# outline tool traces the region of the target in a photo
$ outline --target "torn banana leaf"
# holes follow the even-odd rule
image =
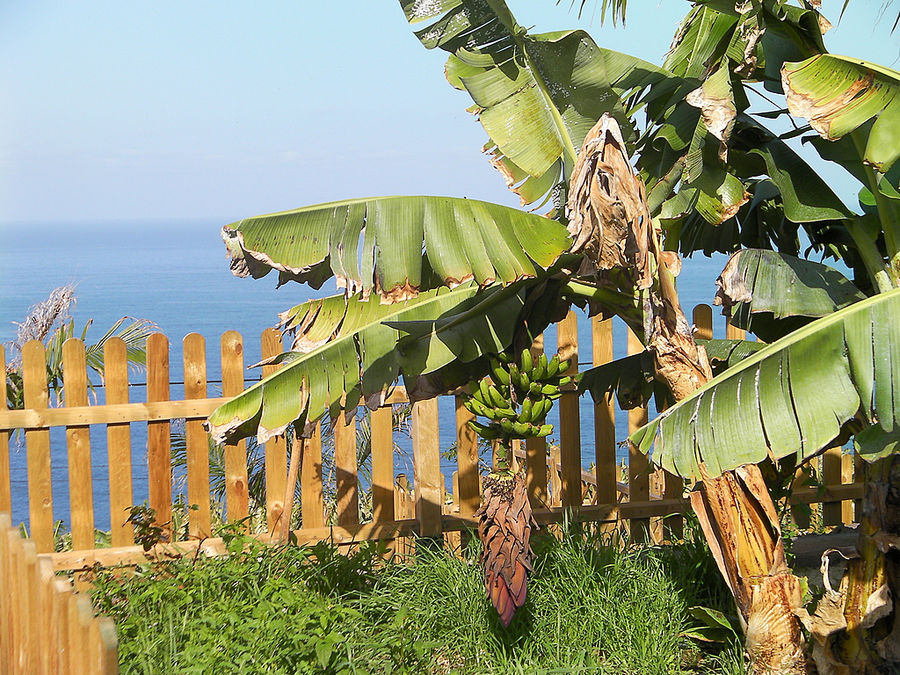
[[[531,35],[517,23],[502,0],[444,0],[432,3],[400,0],[410,24],[431,22],[415,33],[426,49],[440,48],[450,53],[445,70],[450,84],[471,94],[480,121],[490,139],[491,162],[525,203],[537,201],[565,177],[565,163],[570,171],[577,151],[588,131],[604,113],[611,113],[623,127],[626,137],[633,140],[633,132],[628,117],[636,108],[654,100],[669,100],[684,83],[659,67],[627,55],[598,47],[586,32],[576,31]]]
[[[723,307],[732,324],[755,333],[764,340],[771,342],[786,335],[816,318],[825,316],[866,298],[853,283],[837,270],[826,265],[769,250],[757,249],[746,249],[733,254],[717,281],[718,291],[714,302]]]
[[[385,304],[413,299],[419,292],[442,286],[454,287],[472,280],[482,287],[498,282],[505,284],[533,277],[554,263],[570,244],[566,228],[554,221],[511,208],[475,200],[441,197],[385,197],[332,202],[280,213],[249,218],[223,228],[222,235],[231,258],[231,269],[236,276],[263,277],[273,269],[279,271],[279,283],[291,280],[308,283],[316,288],[333,275],[339,288],[345,288],[348,296],[361,292],[364,300],[374,291]]]
[[[372,408],[382,403],[385,395],[401,375],[412,378],[433,372],[453,362],[474,363],[483,353],[498,353],[511,344],[528,288],[543,282],[529,279],[507,287],[496,285],[483,290],[471,282],[452,289],[438,288],[389,306],[355,296],[347,299],[340,295],[305,303],[283,315],[283,325],[295,333],[295,350],[271,361],[282,367],[215,410],[208,419],[209,431],[217,444],[256,434],[260,443],[283,432],[290,424],[309,425],[327,412],[336,417],[340,410],[353,410],[363,401]],[[426,350],[416,346],[416,339],[402,336],[423,322],[443,327],[434,333]]]
[[[685,478],[713,477],[747,463],[757,463],[769,456],[778,459],[797,452],[801,461],[820,451],[839,435],[842,425],[857,414],[889,433],[900,425],[900,296],[900,288],[868,298],[815,321],[763,349],[711,381],[630,436],[630,440],[646,454],[653,450],[653,462]]]
[[[718,374],[734,366],[767,346],[765,343],[747,340],[731,339],[705,339],[695,338],[696,343],[704,347],[714,373]]]
[[[811,125],[823,138],[834,140],[854,131],[875,117],[875,121],[866,135],[864,159],[883,173],[887,172],[900,155],[900,72],[858,59],[830,54],[819,54],[801,62],[785,63],[782,69],[782,82],[791,115],[808,119]]]

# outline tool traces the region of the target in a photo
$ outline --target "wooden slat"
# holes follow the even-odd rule
[[[66,434],[68,453],[68,466],[72,544],[73,549],[93,548],[94,544],[94,522],[92,480],[92,466],[89,427],[79,426],[66,428]],[[70,338],[63,343],[64,398],[66,406],[88,406],[87,389],[87,370],[84,344],[80,339]]]
[[[294,430],[291,440],[291,448],[285,492],[283,500],[284,506],[284,516],[280,519],[277,533],[278,541],[287,542],[292,525],[295,499],[302,455],[304,451],[305,440]]]
[[[5,675],[10,673],[13,660],[10,652],[12,645],[12,618],[10,602],[12,595],[9,587],[13,577],[10,562],[8,534],[11,530],[11,519],[8,511],[0,511],[0,674]]]
[[[561,453],[558,445],[552,445],[550,449],[550,474],[549,478],[550,486],[550,505],[555,506],[561,505],[562,501],[562,485],[560,467]]]
[[[841,484],[848,484],[853,483],[854,479],[853,472],[853,467],[854,455],[850,453],[846,453],[841,455]],[[854,523],[854,506],[852,502],[848,501],[841,501],[841,523],[847,525]]]
[[[694,337],[698,339],[712,339],[712,308],[708,305],[704,304],[700,304],[694,307],[692,318],[695,328]]]
[[[227,397],[179,401],[136,402],[125,404],[68,408],[52,408],[44,410],[35,410],[29,409],[0,412],[0,429],[47,429],[58,426],[82,426],[96,424],[169,421],[175,419],[205,419],[216,408],[229,400]]]
[[[58,632],[56,638],[60,674],[71,672],[69,666],[71,659],[71,654],[69,646],[69,626],[68,617],[69,597],[73,592],[73,588],[67,580],[57,578],[54,582],[54,622],[56,623]]]
[[[216,408],[230,400],[230,397],[213,398],[181,401],[164,401],[143,403],[137,402],[128,404],[66,408],[7,410],[0,409],[0,430],[25,429],[48,429],[55,426],[65,426],[156,421],[163,421],[177,419],[206,419]],[[408,402],[405,390],[396,387],[387,398],[386,403],[394,404]]]
[[[171,513],[172,491],[170,447],[170,423],[166,421],[154,421],[147,424],[149,501],[150,507],[156,511],[156,523],[162,527],[166,535],[171,537]],[[168,401],[170,396],[169,373],[169,345],[167,337],[159,332],[149,336],[146,344],[147,354],[147,402]]]
[[[267,530],[271,533],[275,533],[284,510],[283,500],[287,482],[287,450],[284,436],[278,436],[265,443],[266,508],[267,520]],[[273,328],[268,328],[261,335],[261,350],[263,359],[274,357],[284,352],[281,333]],[[263,378],[274,372],[281,366],[275,365],[263,366]]]
[[[647,456],[629,443],[629,470],[628,474],[629,496],[629,501],[633,503],[649,501],[649,461]],[[641,542],[646,541],[649,533],[649,519],[632,519],[629,524],[630,537],[635,541]],[[648,422],[647,407],[638,407],[628,411],[628,429],[630,434]],[[627,349],[629,355],[642,352],[644,347],[630,328],[628,328]]]
[[[66,613],[66,618],[68,637],[68,672],[74,675],[80,675],[85,672],[82,663],[82,643],[77,601],[77,594],[73,593],[66,596],[68,605]]]
[[[559,426],[560,450],[562,503],[564,507],[579,508],[582,502],[581,479],[581,454],[579,397],[576,391],[565,391],[558,401],[560,420]],[[568,374],[573,375],[578,372],[578,326],[577,315],[570,310],[565,319],[558,324],[558,348],[560,359],[569,361]]]
[[[471,516],[477,509],[481,501],[479,481],[479,461],[478,438],[474,430],[469,427],[468,422],[476,417],[464,405],[465,395],[456,395],[455,400],[455,418],[457,447],[458,487],[456,495],[461,516]]]
[[[27,453],[30,533],[39,553],[51,552],[54,548],[53,523],[51,458],[50,437],[48,430],[30,430],[25,432]],[[30,340],[22,348],[24,403],[27,408],[43,409],[48,407],[49,399],[46,372],[45,350],[43,344],[36,340]]]
[[[412,416],[413,449],[414,459],[416,500],[416,515],[419,525],[419,535],[423,537],[439,537],[442,532],[441,510],[442,506],[442,487],[440,471],[440,451],[439,440],[438,407],[436,398],[413,404]]]
[[[615,406],[613,394],[609,393],[604,401],[594,404],[595,457],[597,492],[596,499],[598,503],[615,503],[617,499],[616,474]],[[596,317],[592,322],[592,362],[595,367],[611,362],[613,358],[613,326],[612,319],[600,320]]]
[[[0,429],[0,513],[12,513],[11,500],[9,434],[8,430]],[[7,379],[5,375],[0,382],[0,415],[7,409],[7,396],[6,383]],[[0,344],[0,367],[6,374],[5,350]],[[4,655],[0,650],[0,656]]]
[[[371,412],[370,423],[372,462],[372,490],[373,522],[394,521],[394,505],[393,486],[394,482],[393,411],[392,406],[383,406]]]
[[[23,599],[22,607],[26,609],[22,618],[26,656],[24,660],[26,666],[25,673],[36,673],[40,671],[39,650],[40,628],[38,599],[39,593],[36,565],[37,561],[37,552],[34,543],[29,540],[23,540],[21,544],[20,568],[21,573],[18,577],[17,592]]]
[[[324,506],[322,468],[321,424],[317,422],[313,435],[305,442],[301,459],[301,509],[303,528],[316,528],[324,526]]]
[[[336,490],[336,520],[338,524],[347,527],[352,527],[359,523],[359,510],[356,444],[356,420],[352,415],[348,424],[345,416],[342,411],[333,422],[335,450],[334,455]]]
[[[187,420],[185,424],[187,463],[187,481],[188,503],[191,507],[188,516],[190,537],[208,537],[211,531],[209,457],[208,437],[201,420]],[[199,333],[190,333],[183,339],[183,358],[185,395],[185,399],[205,398],[207,393],[205,339]]]
[[[55,590],[53,584],[55,577],[52,560],[46,555],[38,556],[37,567],[39,582],[40,606],[41,665],[41,673],[57,673],[59,665],[58,661],[59,657],[54,640],[57,630],[53,609],[53,598]]]
[[[127,522],[128,511],[133,502],[131,439],[129,423],[107,424],[107,433],[110,509],[111,541],[112,546],[125,546],[133,543],[133,530]],[[128,383],[127,348],[125,342],[119,338],[110,338],[104,345],[104,369],[107,404],[127,404],[129,400]]]
[[[538,508],[548,505],[547,456],[547,441],[545,437],[527,439],[525,443],[526,465],[526,486],[532,508]],[[531,348],[533,358],[540,358],[544,351],[544,345],[543,335],[539,335],[534,341]]]
[[[825,485],[840,485],[842,481],[841,463],[842,453],[840,446],[826,449],[822,456],[822,479]],[[839,502],[825,502],[822,506],[822,517],[824,526],[841,524],[842,508],[842,504]]]
[[[246,441],[242,440],[235,444],[226,444],[224,450],[226,493],[226,507],[227,519],[232,522],[246,518],[249,513],[249,498]],[[229,398],[237,395],[244,389],[244,365],[242,336],[237,332],[232,330],[224,333],[221,337],[222,392],[224,397]]]
[[[99,671],[105,675],[115,675],[119,672],[118,665],[118,644],[116,628],[114,622],[108,617],[99,617],[95,620],[97,624],[100,642],[99,648],[100,652]]]
[[[744,330],[732,325],[731,323],[726,320],[726,339],[742,340],[746,339],[746,333]]]
[[[80,671],[86,674],[96,672],[91,663],[92,650],[90,648],[90,625],[93,614],[89,598],[84,594],[76,592],[75,597],[78,619],[80,646]]]

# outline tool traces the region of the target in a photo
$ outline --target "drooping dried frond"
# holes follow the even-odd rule
[[[636,176],[630,162],[621,130],[613,117],[604,114],[586,137],[572,174],[567,208],[568,230],[575,239],[570,251],[586,253],[585,272],[618,268],[630,268],[634,270],[638,287],[647,289],[653,282],[648,251],[648,233],[651,223],[643,182]]]
[[[43,341],[53,330],[54,326],[62,325],[69,317],[71,308],[76,302],[74,285],[64,285],[53,290],[47,299],[31,307],[27,316],[23,322],[13,322],[17,327],[16,340],[10,344],[11,358],[9,364],[13,369],[17,366],[23,344],[31,340]]]
[[[523,477],[517,474],[493,474],[484,481],[485,488],[481,505],[474,515],[478,522],[478,535],[483,545],[481,561],[483,567],[486,592],[496,610],[504,626],[508,626],[516,612],[525,602],[527,590],[527,575],[532,571],[530,537],[534,521]]]

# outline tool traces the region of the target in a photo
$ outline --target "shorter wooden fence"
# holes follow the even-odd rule
[[[56,576],[52,559],[47,555],[38,555],[34,542],[21,538],[17,529],[12,528],[9,513],[0,513],[0,673],[7,675],[59,674],[64,675],[105,675],[118,673],[116,628],[110,618],[94,615],[89,597],[82,593],[75,592],[68,578]]]
[[[10,431],[23,429],[27,453],[29,529],[38,553],[50,553],[56,570],[71,570],[94,565],[134,564],[146,560],[145,550],[136,544],[132,525],[125,520],[133,499],[131,423],[146,424],[149,503],[164,529],[173,518],[172,421],[185,419],[186,452],[187,532],[166,531],[164,541],[151,555],[183,555],[201,549],[211,554],[224,550],[212,527],[208,436],[202,425],[209,412],[244,388],[243,338],[234,331],[227,331],[219,344],[223,396],[208,398],[206,341],[196,332],[185,337],[182,345],[184,399],[171,401],[170,348],[166,336],[154,333],[147,342],[146,400],[130,403],[125,344],[113,338],[104,346],[104,405],[89,405],[84,345],[72,338],[63,345],[64,407],[50,407],[43,344],[33,341],[24,346],[22,357],[25,410],[0,410],[0,511],[11,510],[9,449]],[[481,501],[479,448],[460,394],[453,396],[455,417],[441,422],[455,429],[457,468],[449,495],[441,471],[438,402],[434,399],[412,405],[413,481],[402,485],[397,482],[391,406],[407,401],[400,387],[370,416],[371,444],[371,517],[362,519],[355,419],[334,421],[333,478],[326,491],[334,497],[326,514],[321,432],[291,448],[298,458],[302,528],[293,533],[299,543],[329,539],[338,544],[412,536],[437,537],[474,527],[472,516]],[[578,393],[570,389],[559,399],[558,445],[549,449],[544,439],[530,439],[517,447],[538,523],[560,522],[570,512],[581,521],[626,521],[632,539],[657,541],[680,534],[680,514],[689,509],[682,479],[651,469],[647,456],[631,450],[624,475],[617,459],[616,416],[621,415],[611,398],[590,407],[594,419],[582,421]],[[793,503],[823,503],[821,514],[825,525],[853,522],[853,500],[862,496],[861,484],[853,482],[854,458],[833,447],[819,461],[820,488],[801,487],[794,491]],[[571,312],[547,339],[573,366],[599,365],[613,360],[613,320],[589,319],[590,344],[579,347],[579,316]],[[261,538],[278,538],[291,514],[287,449],[284,437],[265,443],[265,532]],[[64,426],[66,434],[72,551],[55,552],[50,429]],[[225,482],[224,519],[237,522],[248,516],[247,448],[244,441],[224,448]],[[90,425],[105,425],[109,474],[103,485],[93,484]],[[111,528],[109,548],[98,548],[95,540],[93,490],[108,490]],[[701,304],[692,313],[698,337],[712,337],[712,309]],[[270,328],[262,334],[262,357],[282,352],[282,335]],[[591,471],[583,467],[582,423],[593,423]],[[646,422],[647,409],[627,411],[629,431]],[[627,352],[636,353],[643,348],[631,334]],[[5,379],[0,388],[0,401],[5,402]],[[729,338],[744,335],[728,327]],[[279,366],[265,366],[264,375]],[[532,349],[543,349],[540,339]]]

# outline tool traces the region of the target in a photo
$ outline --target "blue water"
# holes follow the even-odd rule
[[[206,336],[210,397],[218,394],[219,337],[227,330],[238,330],[245,339],[245,363],[253,363],[260,358],[259,334],[277,321],[277,313],[308,298],[334,291],[327,287],[318,292],[293,283],[276,290],[274,274],[261,280],[234,278],[228,269],[225,250],[218,233],[223,222],[210,220],[178,222],[127,222],[112,224],[0,224],[0,342],[6,343],[15,337],[15,321],[22,321],[32,305],[45,299],[52,289],[69,282],[76,285],[77,303],[73,313],[78,328],[90,317],[94,322],[87,340],[95,339],[122,315],[151,319],[169,337],[172,350],[170,360],[172,382],[182,382],[180,339],[192,331]],[[700,256],[686,262],[677,283],[686,311],[701,302],[711,303],[715,292],[714,280],[726,261],[724,255],[710,259]],[[101,530],[109,527],[105,427],[91,428],[95,522]],[[51,432],[54,516],[68,525],[68,473],[64,430]],[[13,522],[28,521],[25,443],[11,449]],[[137,504],[147,498],[146,424],[134,423],[132,429],[134,499]],[[582,463],[586,467],[594,460],[592,402],[588,395],[581,400]],[[445,397],[439,401],[439,424],[442,449],[451,446],[455,436],[453,400]],[[579,338],[581,362],[587,367],[591,356],[589,322],[581,321]],[[145,401],[144,375],[132,374],[131,401]],[[614,356],[626,355],[624,325],[618,324],[614,330]],[[396,471],[413,475],[409,453],[397,457]],[[627,424],[625,413],[617,413],[617,440],[625,439]],[[549,352],[555,349],[555,330],[550,330],[545,343]],[[443,470],[449,481],[455,463],[444,461]],[[724,336],[724,324],[716,318],[716,336]],[[173,384],[172,397],[180,397],[184,390]]]

